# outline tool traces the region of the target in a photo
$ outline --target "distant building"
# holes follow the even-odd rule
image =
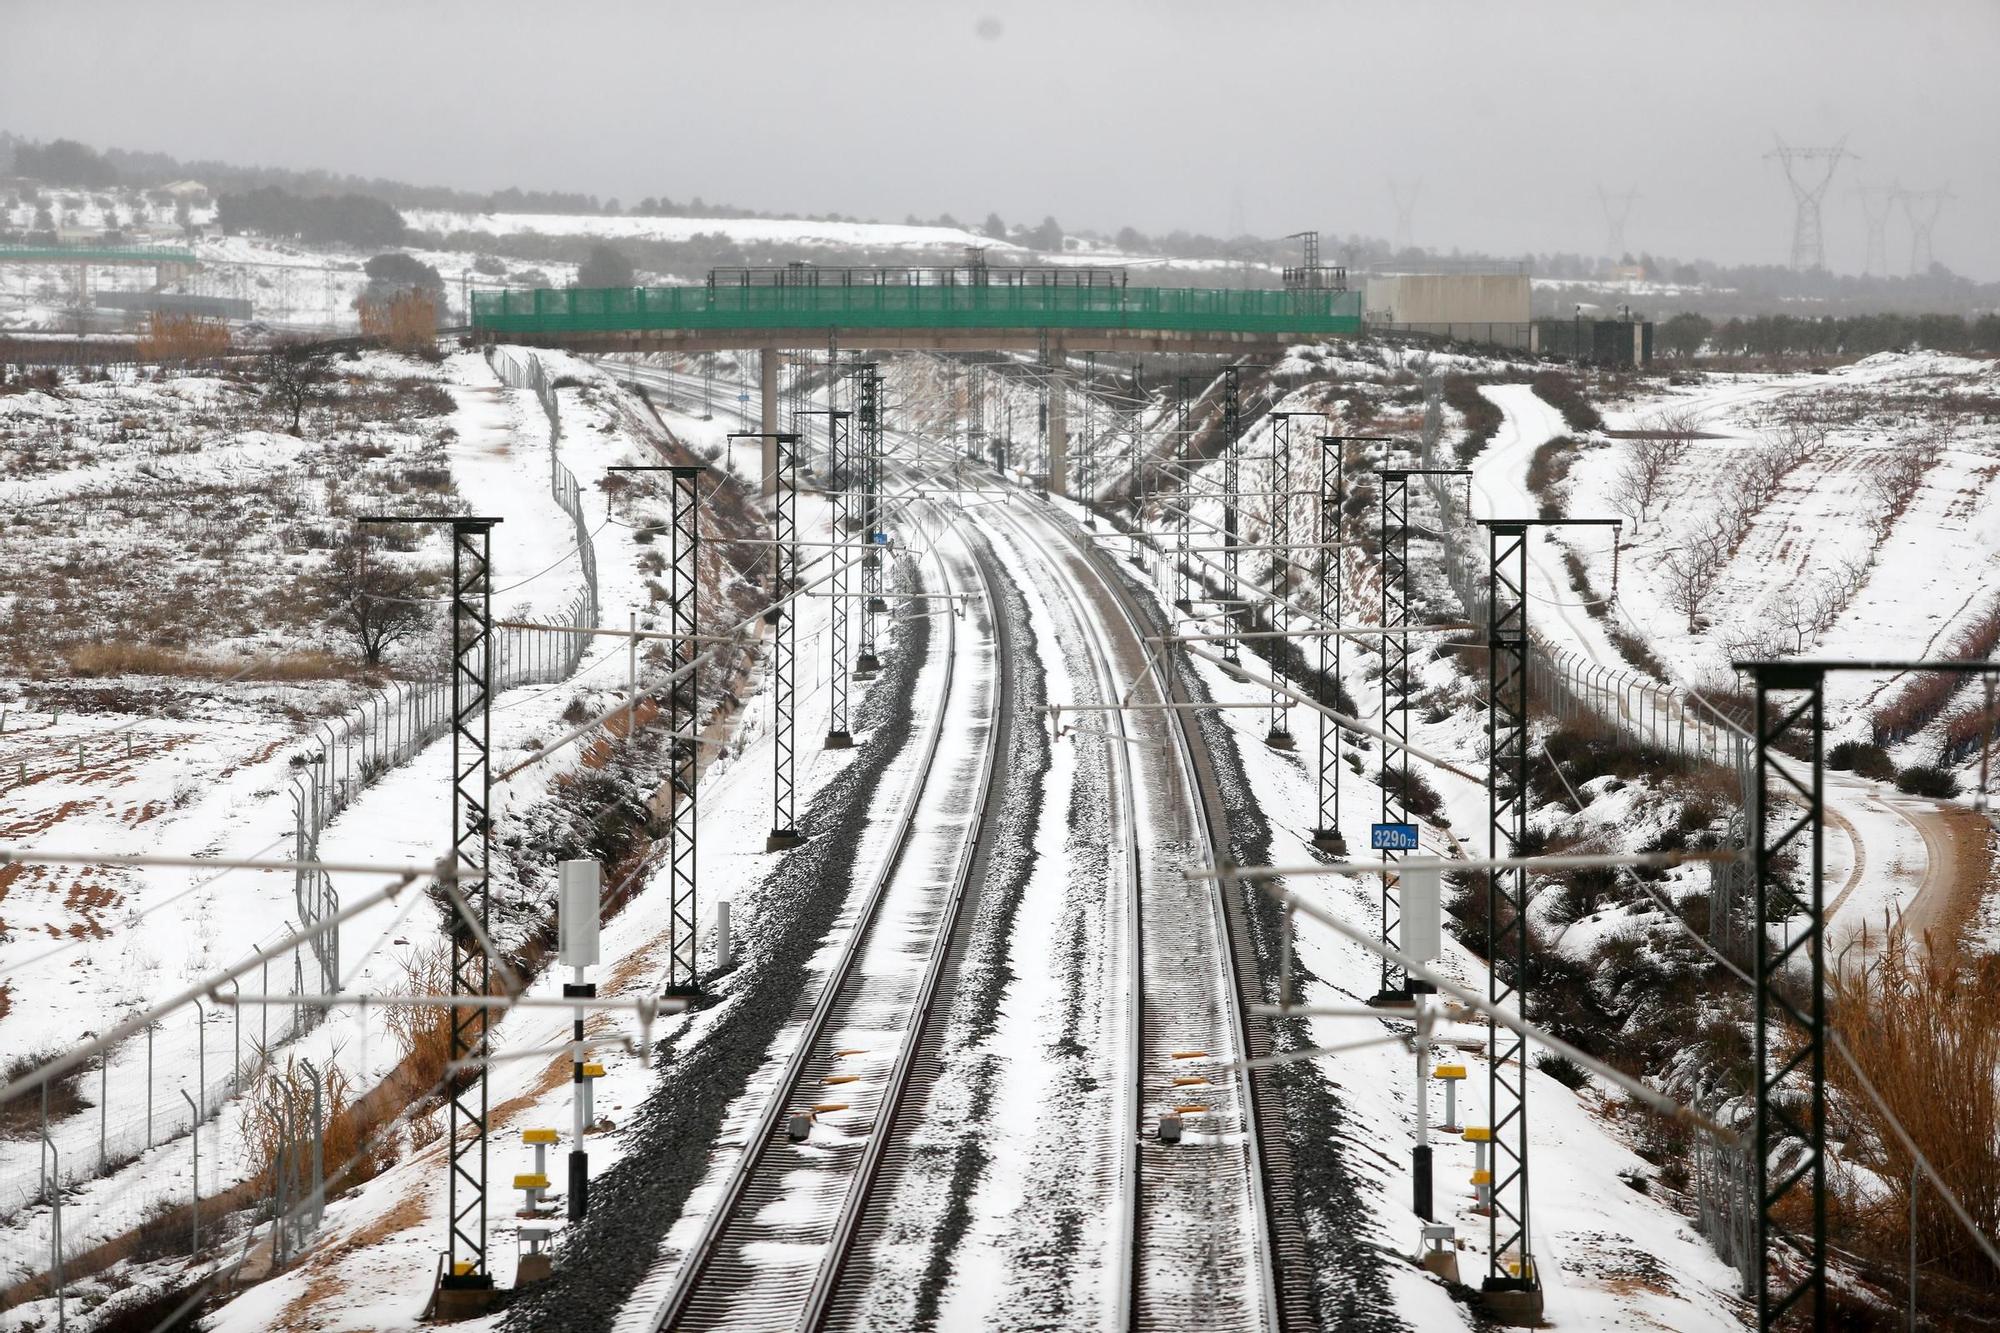
[[[1369,321],[1391,325],[1524,324],[1530,320],[1530,280],[1524,264],[1503,272],[1490,265],[1477,271],[1387,273],[1371,274],[1366,278],[1365,307]]]

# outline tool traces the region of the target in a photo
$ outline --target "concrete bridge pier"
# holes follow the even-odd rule
[[[1068,471],[1066,380],[1063,356],[1058,351],[1050,385],[1047,429],[1049,470],[1047,484],[1050,493],[1068,496]]]
[[[779,368],[782,355],[776,346],[768,345],[760,349],[761,432],[760,496],[769,497],[776,493],[779,462],[776,434],[782,431],[779,401]]]

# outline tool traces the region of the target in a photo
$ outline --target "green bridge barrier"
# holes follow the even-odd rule
[[[549,335],[656,330],[849,328],[912,329],[1122,330],[1237,334],[1352,335],[1360,332],[1362,294],[1358,291],[1281,291],[1098,286],[870,284],[625,288],[476,292],[473,296],[473,329],[492,333]]]

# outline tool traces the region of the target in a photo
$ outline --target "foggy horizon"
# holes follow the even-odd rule
[[[488,192],[506,188],[578,192],[630,206],[649,195],[775,212],[1004,219],[1112,231],[1395,236],[1389,180],[1421,181],[1409,241],[1439,251],[1607,253],[1598,189],[1639,192],[1625,231],[1630,252],[1731,264],[1786,264],[1795,205],[1773,144],[1848,147],[1823,205],[1826,268],[1859,273],[1866,235],[1857,185],[1951,189],[1934,237],[1936,260],[1969,278],[2000,277],[2000,156],[1991,151],[2000,93],[1985,67],[2000,44],[2000,7],[1971,0],[1892,11],[1852,4],[1677,7],[1666,24],[1575,2],[1476,11],[1451,5],[1297,7],[1114,3],[1072,15],[1049,3],[991,3],[965,8],[882,1],[832,9],[781,1],[720,12],[611,3],[553,21],[520,4],[364,5],[310,11],[218,2],[177,9],[90,2],[12,15],[0,125],[21,136]],[[89,37],[91,95],[70,98],[74,69],[46,54],[77,49]],[[159,54],[198,28],[212,78]],[[1907,271],[1910,228],[1898,209],[1886,237],[1889,273]],[[525,26],[551,29],[533,62],[516,55]]]

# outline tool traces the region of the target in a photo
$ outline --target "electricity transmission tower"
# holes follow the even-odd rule
[[[1422,186],[1420,179],[1405,184],[1390,176],[1388,183],[1396,214],[1395,246],[1398,253],[1410,248],[1413,211]]]
[[[1831,147],[1805,148],[1789,146],[1779,137],[1776,150],[1766,155],[1766,160],[1777,159],[1783,166],[1794,195],[1796,208],[1790,268],[1800,271],[1824,268],[1824,247],[1821,214],[1821,205],[1840,161],[1844,158],[1859,156],[1846,151],[1843,139]]]
[[[1902,193],[1899,185],[1863,185],[1856,187],[1855,194],[1861,200],[1867,227],[1867,236],[1863,276],[1887,276],[1886,243],[1886,229],[1890,213]]]
[[[1626,226],[1634,203],[1639,197],[1635,186],[1622,193],[1610,193],[1600,184],[1597,189],[1606,224],[1607,254],[1615,262],[1627,253]]]
[[[1932,236],[1943,206],[1952,197],[1947,186],[1925,191],[1902,191],[1898,193],[1911,229],[1911,276],[1928,273],[1933,263]]]

